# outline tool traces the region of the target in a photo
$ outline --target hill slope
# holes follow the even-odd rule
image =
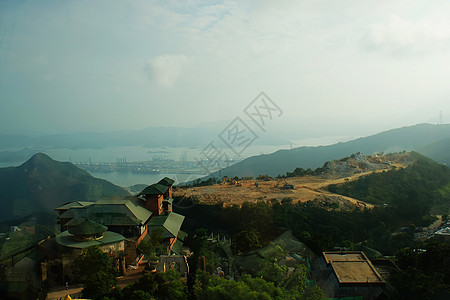
[[[450,138],[446,138],[446,139],[441,140],[418,148],[417,151],[418,152],[426,156],[431,158],[436,161],[440,163],[444,163],[450,166]]]
[[[387,205],[395,207],[398,216],[407,217],[416,222],[420,222],[420,218],[432,208],[437,212],[441,214],[447,214],[450,206],[450,170],[448,167],[438,164],[432,160],[417,153],[413,152],[410,154],[418,159],[414,164],[407,168],[392,170],[388,172],[374,173],[360,178],[356,181],[339,184],[330,185],[328,188],[331,192],[347,196],[356,198],[363,201],[377,205]]]
[[[444,147],[438,147],[434,144],[450,138],[450,124],[439,125],[423,124],[413,126],[400,128],[391,130],[367,137],[361,138],[343,143],[338,143],[330,146],[308,147],[301,147],[288,150],[280,150],[272,154],[262,155],[251,157],[220,171],[212,174],[213,177],[230,176],[228,177],[240,176],[257,176],[261,174],[267,174],[271,176],[275,176],[279,174],[284,174],[296,167],[309,168],[313,169],[321,166],[324,162],[348,156],[353,153],[360,152],[364,154],[372,154],[378,152],[395,152],[404,150],[408,151],[423,148],[425,154],[440,163],[450,161],[450,151]]]
[[[42,211],[51,211],[56,207],[70,201],[82,200],[87,201],[92,200],[96,200],[101,197],[116,195],[130,195],[127,191],[105,180],[92,177],[90,174],[68,162],[58,162],[43,153],[37,153],[26,162],[18,167],[0,168],[0,218],[4,219],[22,216]]]
[[[274,200],[281,202],[289,200],[293,203],[310,201],[316,205],[327,209],[352,210],[356,207],[362,209],[374,207],[373,203],[366,203],[355,197],[331,192],[327,187],[357,181],[366,176],[373,173],[383,173],[387,171],[403,169],[415,164],[421,155],[409,152],[378,156],[366,157],[360,154],[351,157],[325,163],[322,168],[323,172],[318,174],[268,180],[242,180],[237,184],[224,183],[197,187],[179,187],[174,192],[174,198],[181,202],[176,203],[178,208],[193,201],[197,201],[202,204],[216,205],[220,204],[224,206],[242,205],[244,202],[257,203],[262,201],[270,203]],[[383,164],[382,161],[390,161],[390,164]],[[284,185],[293,185],[288,188]],[[432,162],[441,167],[445,167]]]

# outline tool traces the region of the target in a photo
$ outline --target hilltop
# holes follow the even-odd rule
[[[256,203],[261,201],[266,202],[276,201],[281,202],[287,200],[294,203],[311,201],[317,205],[328,209],[349,210],[358,207],[362,209],[367,208],[372,209],[374,205],[351,197],[330,192],[327,187],[331,185],[335,185],[355,181],[361,177],[373,173],[404,168],[415,163],[417,159],[417,155],[410,153],[403,153],[367,156],[358,153],[348,157],[327,162],[320,168],[316,170],[317,175],[309,175],[284,178],[263,178],[256,180],[225,181],[219,184],[209,186],[186,188],[178,188],[174,193],[174,197],[181,199],[192,199],[203,204],[221,204],[225,206],[240,205],[245,202]]]
[[[31,157],[28,161],[17,167],[0,168],[0,218],[4,219],[18,217],[41,212],[51,212],[54,208],[67,202],[81,200],[85,201],[94,200],[105,196],[122,195],[130,195],[124,189],[105,180],[92,177],[89,173],[67,162],[59,162],[52,159],[45,154],[39,153]]]
[[[301,147],[288,150],[280,150],[273,153],[255,156],[246,159],[220,171],[212,174],[207,177],[220,177],[224,176],[235,177],[251,176],[255,177],[261,174],[267,174],[271,176],[276,176],[291,171],[293,167],[311,168],[314,169],[323,165],[324,162],[345,157],[353,153],[360,152],[366,155],[383,152],[416,151],[440,163],[450,164],[450,151],[448,151],[448,147],[450,139],[450,124],[433,125],[429,124],[419,124],[413,126],[398,128],[383,132],[367,137],[360,138],[350,141],[327,146],[309,147]]]

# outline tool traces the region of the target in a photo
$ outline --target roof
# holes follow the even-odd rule
[[[178,239],[184,242],[186,238],[188,235],[187,233],[181,230],[180,230],[178,234]]]
[[[150,232],[151,232],[157,228],[164,228],[164,237],[168,238],[177,237],[180,231],[180,229],[185,217],[176,213],[172,212],[167,215],[152,217],[148,223],[148,228]]]
[[[166,177],[165,177],[159,181],[158,184],[164,185],[167,186],[172,186],[175,181],[173,179]]]
[[[171,251],[178,255],[180,254],[180,251],[183,245],[183,243],[179,240],[177,238],[177,240],[172,247]]]
[[[88,218],[107,226],[134,225],[145,224],[152,214],[152,212],[141,206],[135,203],[133,198],[126,197],[124,198],[108,198],[102,199],[86,207],[74,207],[63,213],[60,217],[61,219]]]
[[[88,219],[81,219],[78,224],[69,228],[69,232],[72,234],[79,235],[92,235],[101,233],[105,232],[108,228],[107,227],[96,222]]]
[[[340,284],[355,284],[360,283],[365,284],[369,283],[373,284],[377,283],[384,284],[385,282],[366,255],[362,252],[356,252],[351,251],[347,252],[322,252],[325,260],[332,268]]]
[[[89,215],[89,219],[103,225],[110,226],[135,226],[140,225],[141,221],[135,218],[131,217],[121,214],[108,214],[104,213],[104,214]],[[84,218],[75,217],[65,224],[65,226],[70,227],[78,225]]]
[[[85,201],[72,201],[74,202],[69,202],[59,207],[55,208],[55,210],[66,210],[75,207],[81,207],[88,206],[94,203],[95,202]]]
[[[73,233],[72,235],[69,231],[65,231],[57,235],[55,239],[57,243],[67,247],[73,248],[77,248],[81,249],[90,247],[96,245],[100,246],[119,242],[125,240],[125,237],[117,233],[109,231],[104,232],[102,238],[98,239],[93,239],[80,241],[75,239]]]
[[[139,195],[161,195],[165,193],[168,189],[168,186],[162,184],[156,183],[157,184],[153,184],[145,188]]]

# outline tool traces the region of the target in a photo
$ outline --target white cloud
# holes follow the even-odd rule
[[[182,73],[185,66],[189,63],[189,59],[184,55],[174,55],[166,54],[164,55],[157,56],[148,61],[144,68],[145,71],[152,81],[159,85],[166,87],[172,87]]]
[[[397,15],[391,15],[388,19],[381,22],[370,24],[369,28],[362,38],[361,41],[363,48],[368,51],[379,51],[396,56],[412,54],[414,55],[441,51],[450,46],[450,31],[448,22],[444,20],[438,20],[424,19],[413,22],[405,19]]]

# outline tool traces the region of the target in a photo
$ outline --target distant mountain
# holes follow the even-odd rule
[[[61,205],[67,202],[81,200],[85,201],[94,200],[105,196],[122,195],[130,195],[126,190],[105,180],[92,177],[90,174],[68,162],[59,162],[42,153],[38,153],[21,165],[17,167],[0,168],[0,219],[12,218],[44,211],[48,212]]]
[[[29,137],[21,135],[0,135],[0,148],[17,147],[49,147],[79,149],[88,148],[101,148],[119,146],[135,146],[158,147],[204,147],[217,137],[217,136],[224,128],[217,126],[215,127],[199,127],[193,128],[171,127],[150,127],[145,129],[139,130],[104,132],[92,132],[70,133],[46,135],[35,137]],[[265,135],[255,140],[255,144],[274,145],[288,144],[288,141],[277,136]],[[9,156],[9,153],[4,154]]]
[[[440,163],[448,163],[450,160],[449,141],[450,143],[450,124],[437,125],[425,124],[418,124],[418,125],[394,129],[370,136],[328,146],[310,147],[301,147],[288,150],[280,150],[270,154],[255,156],[246,159],[225,169],[214,173],[207,177],[238,176],[257,176],[261,174],[267,174],[271,176],[282,175],[298,167],[314,169],[321,166],[327,161],[348,156],[353,153],[360,152],[367,155],[382,152],[398,152],[404,150],[409,151],[414,150],[427,156]]]
[[[436,161],[440,163],[444,163],[448,166],[450,166],[450,138],[447,138],[434,143],[423,146],[418,148],[417,151],[418,152],[428,157],[432,158]]]

